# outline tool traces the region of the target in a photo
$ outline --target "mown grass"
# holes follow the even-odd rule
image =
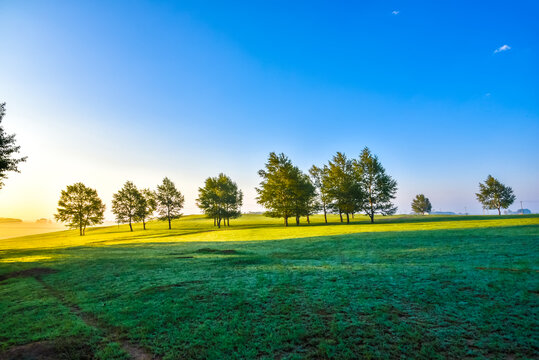
[[[111,332],[166,359],[278,358],[287,359],[314,358],[537,358],[539,354],[538,315],[539,295],[539,216],[487,217],[382,217],[372,226],[365,217],[356,218],[352,225],[340,225],[333,216],[331,225],[323,225],[317,216],[312,225],[284,228],[279,221],[252,215],[235,221],[230,229],[214,230],[209,220],[201,217],[188,217],[174,223],[175,229],[169,232],[161,222],[149,223],[149,230],[128,233],[125,226],[91,229],[86,237],[79,238],[73,230],[0,241],[0,276],[31,268],[44,267],[58,271],[35,278],[22,276],[10,277],[0,282],[0,343],[4,350],[14,345],[68,336],[89,339],[95,358],[126,358]],[[93,326],[69,309],[69,304],[75,304],[82,313],[97,319],[98,326]]]

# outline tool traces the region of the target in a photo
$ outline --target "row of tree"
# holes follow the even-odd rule
[[[119,223],[128,223],[131,231],[133,231],[132,223],[141,221],[146,231],[146,221],[157,211],[161,220],[167,220],[171,230],[171,220],[180,217],[184,202],[184,197],[171,180],[165,177],[162,184],[158,185],[156,191],[145,189],[139,190],[131,181],[127,181],[119,191],[113,195],[112,206],[112,211]],[[67,186],[66,190],[62,190],[58,206],[57,212],[54,216],[56,220],[66,223],[70,228],[78,228],[81,236],[85,235],[86,227],[103,223],[104,217],[105,205],[98,195],[96,190],[88,187],[81,182]]]
[[[374,214],[390,215],[395,213],[397,209],[392,202],[395,197],[397,182],[388,175],[377,157],[366,146],[358,159],[348,159],[345,154],[339,152],[326,164],[320,167],[312,165],[308,176],[297,167],[283,154],[270,153],[265,169],[259,171],[262,180],[257,190],[258,195],[257,202],[269,210],[264,214],[271,217],[283,218],[286,227],[290,218],[295,218],[296,224],[300,223],[300,217],[306,217],[309,223],[309,216],[322,211],[327,224],[327,213],[338,213],[342,223],[344,215],[348,224],[355,213],[366,213],[374,223]]]
[[[301,217],[306,217],[308,224],[310,215],[322,212],[327,223],[327,213],[336,213],[340,215],[340,220],[344,223],[343,214],[348,224],[355,213],[364,212],[373,223],[375,214],[389,215],[395,213],[396,208],[391,201],[395,197],[396,183],[385,171],[378,159],[366,147],[358,159],[348,159],[343,153],[337,153],[327,164],[320,167],[312,166],[307,176],[283,154],[270,153],[265,169],[259,171],[262,181],[257,189],[257,201],[268,210],[265,215],[284,219],[284,224],[288,227],[288,218],[295,218],[295,222],[299,226]],[[118,223],[127,223],[133,232],[133,222],[142,222],[145,231],[147,221],[157,212],[159,219],[167,221],[170,230],[172,220],[180,217],[184,202],[184,197],[171,180],[165,177],[155,191],[148,189],[138,189],[131,181],[127,181],[121,189],[113,195],[112,210]],[[243,193],[231,178],[221,173],[216,177],[210,177],[205,180],[204,186],[199,188],[198,206],[206,215],[214,220],[214,226],[230,226],[230,220],[241,216]],[[87,187],[80,182],[63,189],[58,205],[58,211],[55,215],[56,220],[67,223],[70,227],[79,229],[80,235],[84,235],[88,226],[103,223],[105,207],[96,190]],[[480,192],[475,195],[485,208],[498,209],[499,214],[515,200],[512,190],[489,175],[484,184],[480,183]],[[412,202],[412,208],[415,213],[421,214],[430,213],[433,208],[429,199],[420,193]]]

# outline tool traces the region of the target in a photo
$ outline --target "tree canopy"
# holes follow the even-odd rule
[[[5,132],[1,123],[5,115],[5,108],[6,103],[0,103],[0,189],[3,187],[4,183],[3,181],[7,178],[7,172],[20,172],[18,166],[22,162],[26,161],[27,157],[15,157],[15,154],[19,153],[20,149],[20,146],[16,145],[15,137],[14,133],[10,135]]]
[[[414,213],[423,215],[432,211],[432,206],[430,200],[422,194],[418,194],[413,200],[411,206]]]
[[[132,222],[137,220],[141,212],[145,205],[145,201],[143,195],[131,181],[127,181],[124,185],[123,188],[113,195],[112,206],[112,211],[116,216],[116,220],[120,223],[128,223],[131,231],[133,231]]]
[[[238,188],[237,184],[231,180],[231,178],[222,173],[215,177],[210,177],[205,180],[204,187],[199,188],[199,196],[197,200],[197,204],[202,211],[209,217],[214,219],[214,225],[220,228],[222,220],[225,225],[230,226],[230,219],[241,216],[241,208],[243,200],[243,193]]]
[[[156,193],[148,188],[141,190],[142,200],[138,209],[137,214],[137,218],[143,222],[143,230],[146,230],[146,220],[151,217],[156,210],[157,206]]]
[[[486,183],[479,183],[479,191],[476,195],[478,201],[487,209],[497,209],[500,216],[502,208],[506,209],[514,202],[516,198],[511,187],[505,185],[490,175],[489,174],[485,182]]]
[[[298,226],[300,217],[308,215],[311,210],[312,201],[316,195],[314,186],[310,182],[309,178],[293,165],[289,158],[282,154],[271,152],[264,169],[258,171],[258,173],[262,180],[259,186],[256,190],[258,194],[257,199],[258,203],[265,207],[267,210],[265,214],[270,217],[283,218],[285,226],[288,226],[288,220],[291,216],[296,218],[296,223]]]
[[[397,190],[397,182],[386,173],[377,156],[372,154],[366,146],[360,156],[359,161],[355,162],[356,171],[359,177],[363,194],[363,202],[361,208],[370,218],[372,224],[374,221],[374,215],[377,213],[384,215],[391,215],[395,213],[397,209],[391,201],[395,198],[395,194]]]
[[[161,220],[168,220],[169,229],[171,229],[171,220],[181,217],[181,210],[183,207],[184,201],[184,197],[171,180],[165,177],[161,185],[158,185],[157,190],[156,196],[157,206],[157,212],[159,213]]]
[[[96,190],[85,186],[84,184],[79,182],[72,185],[67,186],[66,190],[62,190],[60,199],[58,203],[58,207],[57,212],[54,216],[56,220],[66,223],[69,228],[79,228],[79,232],[81,236],[85,235],[85,231],[88,226],[103,223],[104,217],[105,205],[99,197]]]

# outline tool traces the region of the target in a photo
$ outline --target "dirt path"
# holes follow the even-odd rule
[[[42,279],[42,275],[49,274],[57,271],[47,268],[35,268],[27,270],[11,273],[0,277],[0,281],[14,277],[33,277],[53,296],[89,326],[99,330],[104,333],[106,338],[112,341],[118,342],[122,347],[125,352],[129,354],[132,359],[137,360],[159,360],[161,357],[155,356],[142,347],[125,340],[125,335],[120,328],[109,324],[105,323],[94,315],[83,312],[79,306],[67,300],[62,293],[48,284]],[[22,346],[27,347],[32,344]]]

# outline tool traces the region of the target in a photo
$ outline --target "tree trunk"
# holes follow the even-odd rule
[[[501,209],[499,206],[498,209],[499,215],[501,215]]]
[[[369,214],[371,221],[371,223],[374,223],[374,212],[372,212]]]
[[[342,213],[340,209],[339,211],[340,221],[342,224],[343,220]]]
[[[171,228],[171,219],[169,215],[168,217],[168,225],[169,231]]]
[[[79,227],[79,230],[80,236],[83,236],[83,230],[81,229],[83,229],[81,224]]]
[[[284,218],[284,222],[286,227],[288,226],[288,218],[286,215]]]
[[[216,226],[216,217],[214,217],[213,220],[213,225]]]
[[[230,218],[228,216],[227,219],[227,227],[231,226],[230,225],[229,222]]]
[[[352,212],[352,219],[354,219],[354,212]]]
[[[348,225],[350,222],[349,218],[349,214],[347,211],[346,216],[346,221]]]
[[[129,224],[131,233],[133,230],[131,220],[132,219],[129,219]]]
[[[325,204],[324,204],[323,208],[324,212],[324,217],[326,225],[328,221],[327,220],[327,212]]]
[[[143,230],[146,230],[146,227],[145,218],[142,218],[143,226]]]
[[[310,216],[308,215],[306,216],[307,222],[309,225],[310,223]]]
[[[300,222],[300,217],[296,215],[296,225],[299,226]]]

